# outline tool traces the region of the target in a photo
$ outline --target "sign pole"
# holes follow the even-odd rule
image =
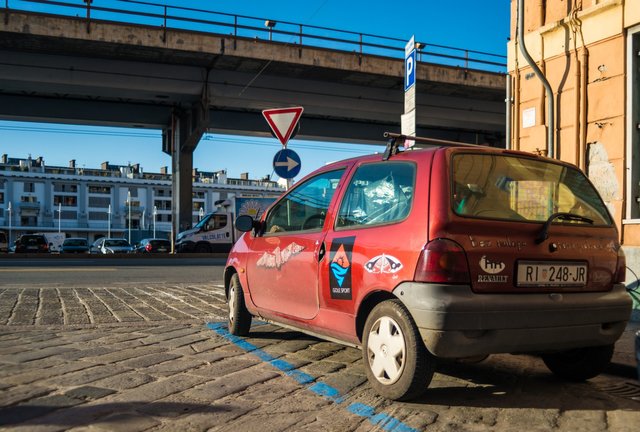
[[[417,66],[415,37],[413,35],[405,47],[404,100],[404,113],[401,117],[401,135],[416,136],[416,72]],[[404,144],[407,149],[412,147],[414,144],[413,140],[406,140]]]

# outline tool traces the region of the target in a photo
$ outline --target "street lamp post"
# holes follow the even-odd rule
[[[58,214],[59,212],[58,219],[58,233],[62,232],[61,231],[61,201],[58,206]]]
[[[141,227],[144,231],[146,229],[146,225],[145,221],[146,217],[146,209],[143,209],[141,223]]]
[[[156,226],[157,210],[157,206],[154,206],[153,211],[153,238],[156,238]]]
[[[127,199],[128,207],[128,234],[129,238],[128,240],[130,244],[131,242],[131,193],[129,189],[128,191]]]
[[[108,212],[108,234],[107,238],[111,238],[111,215],[112,211],[111,204],[109,204],[107,214]]]

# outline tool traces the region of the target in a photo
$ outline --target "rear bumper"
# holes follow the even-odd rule
[[[474,294],[469,286],[428,284],[408,282],[397,287],[393,292],[404,304],[410,312],[429,351],[437,356],[454,358],[499,353],[548,351],[611,344],[617,340],[624,330],[631,311],[631,299],[622,284],[616,284],[611,292],[596,293]]]

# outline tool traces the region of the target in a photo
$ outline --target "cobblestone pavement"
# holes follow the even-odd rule
[[[554,378],[537,357],[498,355],[478,364],[441,363],[426,397],[412,403],[389,402],[376,396],[366,383],[360,351],[255,321],[250,337],[245,339],[230,337],[222,324],[226,312],[222,288],[218,285],[145,285],[124,283],[113,287],[71,288],[0,288],[0,430],[23,431],[106,431],[327,431],[414,430],[443,431],[526,430],[637,431],[640,420],[640,386],[630,373],[630,328],[616,355],[620,362],[606,373],[586,383],[565,383]]]

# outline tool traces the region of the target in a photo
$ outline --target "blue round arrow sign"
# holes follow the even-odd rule
[[[286,179],[291,179],[298,175],[301,169],[301,161],[299,156],[293,151],[289,149],[283,149],[276,153],[273,160],[273,167],[276,174],[280,177]]]

